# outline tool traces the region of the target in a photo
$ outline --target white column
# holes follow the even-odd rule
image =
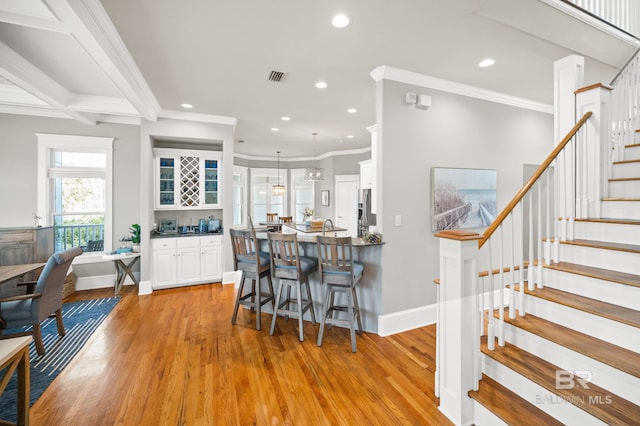
[[[592,218],[601,218],[601,199],[609,194],[607,181],[610,176],[610,154],[609,143],[611,135],[609,110],[611,89],[601,85],[595,85],[580,91],[576,95],[576,107],[578,116],[582,116],[590,110],[593,114],[587,122],[583,137],[578,139],[578,143],[583,144],[582,148],[586,150],[587,164],[583,165],[588,170],[586,182],[582,182],[581,186],[586,186],[586,210],[581,216]]]
[[[576,123],[575,91],[583,86],[584,74],[584,58],[577,55],[570,55],[554,63],[554,145],[558,144]],[[556,248],[559,243],[558,239],[567,239],[569,234],[568,227],[571,206],[567,205],[567,201],[570,197],[566,193],[566,188],[569,183],[571,170],[566,169],[573,155],[573,151],[569,147],[560,153],[554,165],[556,180],[555,203],[555,216],[558,220],[554,242]]]
[[[478,276],[477,258],[479,234],[461,231],[443,231],[436,235],[440,240],[440,284],[438,290],[437,353],[436,358],[436,390],[440,400],[439,408],[455,425],[468,425],[474,422],[473,404],[468,395],[469,390],[478,390],[478,381],[481,377],[479,321],[479,303],[477,286]]]

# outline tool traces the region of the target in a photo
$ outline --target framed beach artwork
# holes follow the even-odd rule
[[[496,170],[484,169],[447,168],[432,167],[431,172],[432,230],[436,232],[449,229],[485,228],[494,220],[497,214],[497,175]]]

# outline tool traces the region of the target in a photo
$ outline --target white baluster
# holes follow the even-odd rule
[[[487,341],[489,350],[495,350],[495,332],[494,309],[495,304],[494,301],[494,277],[492,267],[493,264],[492,259],[492,241],[489,239],[488,244],[489,259],[488,278],[489,287],[488,296],[488,337]]]
[[[519,211],[519,216],[520,220],[519,225],[519,231],[517,235],[522,237],[519,242],[520,250],[519,261],[519,304],[518,302],[519,312],[520,316],[525,316],[524,297],[525,284],[524,283],[524,275],[525,271],[524,264],[524,246],[523,248],[524,240],[524,210],[523,199],[518,203],[517,207]]]
[[[503,247],[504,243],[503,234],[503,228],[502,223],[499,228],[499,259],[498,263],[499,269],[499,291],[498,295],[499,311],[498,334],[498,344],[503,347],[505,343],[504,332],[504,307],[505,303],[504,296],[505,287],[504,276],[504,266]]]

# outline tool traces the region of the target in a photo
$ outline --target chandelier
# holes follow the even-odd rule
[[[314,166],[305,169],[305,181],[319,181],[324,180],[324,169],[317,166],[317,160],[315,154],[315,148],[317,132],[312,133],[314,140],[314,146],[313,150],[314,158]]]
[[[285,191],[285,186],[280,183],[280,171],[279,164],[280,152],[282,151],[277,151],[278,157],[278,177],[277,184],[272,186],[272,195],[280,196],[284,195]]]

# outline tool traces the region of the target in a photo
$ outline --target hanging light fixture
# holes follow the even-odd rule
[[[280,196],[285,194],[285,186],[280,183],[280,171],[279,164],[280,152],[282,151],[277,151],[278,157],[278,177],[277,184],[272,186],[272,195]]]
[[[324,180],[324,169],[317,166],[317,162],[315,154],[315,148],[317,132],[312,133],[314,140],[314,146],[313,150],[314,158],[314,166],[309,168],[305,168],[305,181],[319,181]]]

